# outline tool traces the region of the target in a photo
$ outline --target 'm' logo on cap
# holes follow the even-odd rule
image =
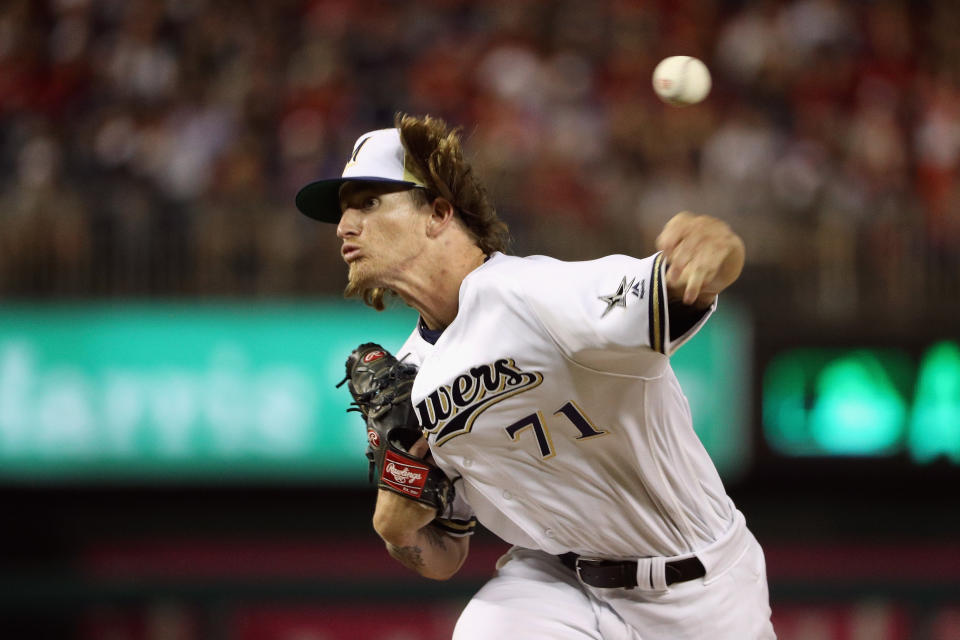
[[[355,164],[356,164],[358,155],[362,147],[370,140],[370,136],[368,136],[360,141],[357,145],[351,157],[350,161],[345,165],[345,169]]]

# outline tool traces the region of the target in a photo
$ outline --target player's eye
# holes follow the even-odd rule
[[[378,205],[380,201],[378,197],[371,196],[363,199],[361,208],[364,210],[370,210],[374,208]]]

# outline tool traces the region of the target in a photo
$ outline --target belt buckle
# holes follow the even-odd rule
[[[585,583],[581,574],[582,565],[585,565],[593,567],[600,567],[606,561],[602,558],[592,557],[578,556],[575,565],[575,570],[578,580],[585,584]]]

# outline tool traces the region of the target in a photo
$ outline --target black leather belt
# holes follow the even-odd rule
[[[575,572],[583,583],[597,588],[633,588],[637,586],[637,562],[632,560],[619,561],[588,558],[571,552],[558,556],[563,564]],[[667,586],[705,576],[705,568],[696,556],[680,560],[670,561],[665,564],[665,579]]]

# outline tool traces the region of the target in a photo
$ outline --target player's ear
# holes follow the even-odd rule
[[[447,199],[440,197],[436,197],[431,205],[431,213],[427,225],[427,232],[429,237],[435,237],[439,234],[452,223],[455,215],[455,210],[452,204]]]

